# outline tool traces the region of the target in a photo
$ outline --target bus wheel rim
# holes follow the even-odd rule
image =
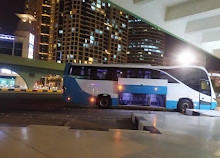
[[[103,107],[107,106],[108,104],[108,100],[107,99],[103,99],[100,101],[100,105]]]
[[[183,109],[188,109],[189,108],[189,104],[188,103],[184,103],[183,105]]]

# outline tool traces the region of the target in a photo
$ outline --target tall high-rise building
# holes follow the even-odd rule
[[[112,6],[111,7],[109,3],[103,2],[100,0],[56,0],[55,4],[54,25],[53,55],[52,60],[61,63],[71,62],[76,63],[127,63],[128,31],[128,15]]]
[[[146,23],[139,19],[132,17],[134,16],[129,16],[129,28],[128,26],[129,31],[128,40],[128,44],[129,46],[127,55],[128,57],[128,63],[144,63],[152,65],[163,65],[164,48],[165,38],[165,33],[154,27]]]
[[[53,40],[53,17],[52,15],[54,11],[54,8],[55,0],[26,0],[25,5],[25,12],[28,14],[30,14],[35,17],[37,21],[35,22],[33,22],[35,38],[35,50],[34,48],[35,58],[37,58],[43,60],[50,60],[52,55],[52,47],[48,47],[50,46]]]

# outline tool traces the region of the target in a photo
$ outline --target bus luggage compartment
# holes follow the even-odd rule
[[[119,104],[122,105],[135,105],[154,106],[165,107],[165,104],[167,92],[167,88],[168,82],[167,80],[159,79],[146,79],[126,78],[119,78],[118,83],[120,85],[123,87],[119,93]]]

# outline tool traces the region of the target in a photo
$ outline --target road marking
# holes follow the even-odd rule
[[[8,89],[1,89],[1,91],[8,91]]]
[[[14,89],[14,91],[18,91],[17,92],[22,90],[20,89]]]

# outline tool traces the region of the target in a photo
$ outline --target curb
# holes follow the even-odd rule
[[[0,89],[0,91],[7,91],[22,92],[40,92],[43,93],[41,92],[48,93],[62,93],[62,90],[40,90],[26,89]]]
[[[169,112],[173,112],[177,111],[173,109],[160,108],[156,107],[155,109],[155,107],[145,106],[135,106],[137,105],[132,106],[128,106],[124,105],[126,106],[120,105],[119,106],[115,106],[111,107],[114,109],[118,109],[131,110],[137,110],[152,111],[164,111]]]
[[[144,116],[143,118],[143,114],[137,113],[132,113],[131,117],[132,121],[134,124],[138,129],[138,130],[147,131],[152,134],[162,134],[161,132],[150,123],[150,121],[147,121],[145,118]]]
[[[194,116],[201,116],[212,117],[216,117],[218,116],[207,115],[209,114],[204,114],[198,111],[194,111],[189,109],[186,109],[185,114],[185,115]]]

